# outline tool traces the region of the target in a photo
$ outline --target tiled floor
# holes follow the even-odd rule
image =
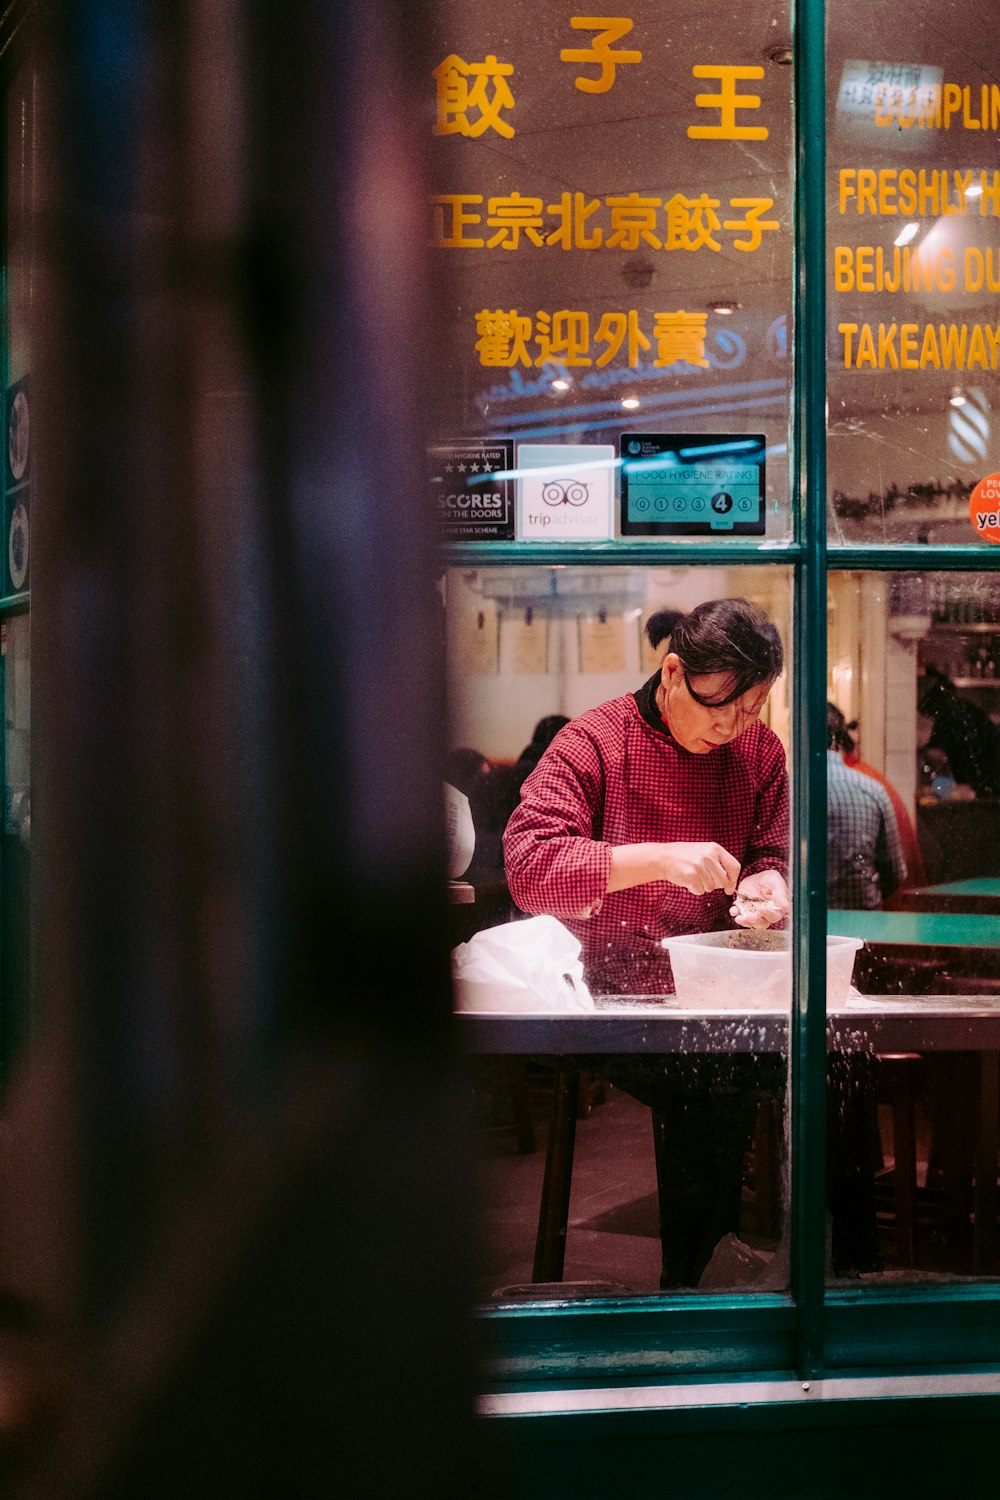
[[[608,1087],[605,1102],[592,1108],[589,1118],[578,1119],[564,1278],[568,1282],[609,1281],[634,1292],[657,1289],[660,1266],[655,1170],[649,1110],[628,1096]],[[501,1141],[483,1163],[484,1293],[488,1296],[498,1288],[530,1282],[545,1155],[546,1127],[543,1113],[535,1109],[537,1147],[530,1156],[502,1150]]]
[[[603,1100],[577,1122],[568,1230],[562,1290],[585,1293],[598,1283],[626,1293],[641,1294],[659,1290],[660,1252],[656,1183],[650,1110],[625,1093],[605,1084]],[[482,1240],[477,1281],[482,1300],[522,1296],[530,1286],[551,1099],[543,1076],[530,1083],[527,1093],[535,1137],[534,1151],[518,1151],[516,1133],[510,1126],[510,1100],[480,1089],[481,1193]],[[967,1241],[961,1234],[944,1245],[925,1235],[919,1270],[898,1266],[892,1216],[883,1218],[882,1248],[886,1264],[882,1279],[909,1280],[969,1272]],[[760,1232],[750,1172],[745,1193],[739,1239],[769,1261],[777,1248],[775,1240]],[[891,1118],[883,1105],[880,1114],[886,1166],[892,1166]],[[926,1122],[919,1120],[919,1181],[922,1188],[926,1171]],[[780,1284],[779,1261],[774,1260],[768,1280]]]
[[[603,1102],[592,1105],[588,1116],[577,1121],[570,1207],[563,1283],[611,1283],[613,1288],[638,1294],[658,1290],[661,1261],[651,1111],[625,1093],[605,1085]],[[484,1235],[480,1271],[481,1295],[494,1298],[500,1289],[520,1288],[530,1283],[545,1156],[548,1102],[540,1090],[532,1098],[537,1145],[532,1153],[518,1154],[513,1132],[492,1131],[483,1137],[484,1151],[481,1180]],[[766,1244],[755,1233],[752,1197],[749,1193],[741,1236],[761,1250]]]

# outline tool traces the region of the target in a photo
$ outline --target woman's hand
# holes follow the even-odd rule
[[[663,878],[697,895],[720,889],[732,894],[735,890],[740,868],[739,862],[718,843],[671,843],[661,845],[663,864]]]
[[[737,926],[759,929],[768,928],[785,919],[790,913],[790,899],[787,883],[778,871],[766,870],[749,876],[740,882],[734,904],[729,910]]]
[[[612,892],[663,879],[697,895],[703,895],[719,889],[734,894],[741,864],[724,848],[715,842],[629,844],[613,847],[611,871],[607,891]]]

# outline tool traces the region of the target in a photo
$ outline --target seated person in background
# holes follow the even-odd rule
[[[918,712],[934,721],[928,747],[943,750],[956,780],[971,787],[977,797],[1000,797],[1000,731],[986,712],[977,705],[960,697],[950,679],[931,664],[926,664],[924,688],[918,699]]]
[[[498,768],[496,773],[499,779],[497,802],[500,829],[504,828],[511,814],[517,806],[520,799],[522,785],[560,729],[570,722],[567,716],[559,713],[541,718],[535,726],[531,740],[522,750],[513,766]]]
[[[530,743],[521,751],[514,768],[519,793],[525,779],[536,766],[542,755],[561,728],[570,722],[566,715],[554,714],[541,718],[536,725]]]
[[[903,857],[906,867],[906,879],[913,885],[927,884],[927,876],[922,854],[910,816],[899,792],[879,770],[862,760],[858,752],[853,734],[858,728],[857,721],[847,722],[843,712],[828,702],[828,749],[836,749],[847,766],[871,778],[882,786],[889,796],[901,843]],[[833,907],[838,904],[831,899],[830,903]]]
[[[701,604],[674,626],[659,670],[636,691],[590,710],[561,729],[525,783],[503,838],[511,896],[525,912],[554,914],[581,939],[587,983],[594,994],[646,995],[673,992],[673,980],[661,937],[741,926],[767,927],[787,918],[788,786],[783,747],[758,716],[784,662],[779,633],[761,609],[743,599],[720,599]],[[750,1143],[761,1081],[761,1059],[737,1056],[649,1056],[601,1060],[601,1072],[653,1108],[661,1202],[662,1286],[694,1286],[721,1238],[738,1230],[744,1155]],[[784,1060],[773,1059],[778,1088],[784,1086]],[[745,908],[733,897],[757,899]]]
[[[827,742],[828,746],[828,905],[835,909],[881,909],[890,895],[906,880],[907,868],[892,802],[886,789],[875,779],[844,764],[839,752],[845,727],[842,712],[828,702]]]

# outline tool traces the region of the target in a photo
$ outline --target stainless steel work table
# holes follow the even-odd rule
[[[478,1055],[526,1055],[579,1058],[607,1054],[787,1053],[789,1014],[775,1010],[705,1012],[682,1007],[673,997],[656,996],[623,1001],[618,997],[596,998],[594,1011],[559,1014],[463,1013],[454,1018],[464,1049]],[[974,1269],[984,1275],[996,1270],[998,1243],[996,1176],[1000,1134],[1000,997],[948,996],[884,996],[850,1001],[826,1019],[830,1052],[976,1052],[978,1060],[975,1119]],[[557,1066],[532,1280],[539,1282],[559,1281],[562,1275],[579,1084],[579,1065]]]

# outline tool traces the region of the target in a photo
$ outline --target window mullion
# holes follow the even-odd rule
[[[826,1196],[826,1041],[825,1008],[826,843],[826,537],[825,54],[824,0],[795,0],[795,80],[797,264],[795,281],[794,400],[795,506],[803,555],[795,570],[794,626],[796,650],[793,729],[795,872],[791,1098],[792,1102],[792,1275],[798,1310],[795,1362],[803,1379],[822,1371]]]

